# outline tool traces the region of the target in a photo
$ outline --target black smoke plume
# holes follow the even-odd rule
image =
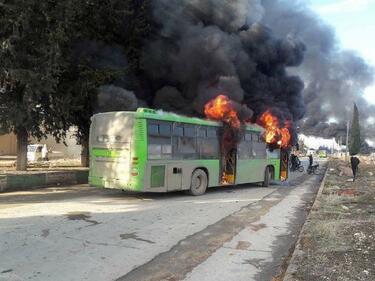
[[[141,59],[142,71],[132,75],[133,82],[130,87],[124,82],[114,85],[133,91],[138,100],[138,106],[146,106],[194,116],[202,116],[205,103],[219,94],[225,94],[236,102],[248,106],[254,113],[253,122],[267,109],[278,116],[281,122],[290,120],[299,126],[301,132],[322,136],[336,137],[343,133],[354,101],[356,102],[364,119],[374,114],[374,109],[368,105],[361,96],[363,89],[372,83],[373,70],[363,59],[353,52],[338,50],[334,31],[322,21],[309,8],[304,1],[278,0],[151,0],[152,30],[150,37],[145,39]]]
[[[265,12],[262,2],[245,0],[232,1],[154,0],[152,4],[156,32],[146,43],[143,54],[143,62],[147,84],[151,93],[155,93],[149,101],[152,107],[193,115],[202,116],[205,103],[220,94],[225,94],[234,101],[248,106],[254,112],[253,121],[268,108],[283,121],[288,120],[296,121],[301,119],[305,112],[302,94],[304,86],[302,80],[297,76],[288,75],[285,68],[300,65],[303,61],[305,46],[299,39],[291,35],[276,37],[268,27],[260,22]]]
[[[290,73],[298,73],[305,82],[304,94],[306,109],[305,117],[299,123],[302,132],[323,137],[345,137],[347,120],[351,119],[354,102],[358,105],[363,124],[366,128],[368,137],[375,137],[375,131],[367,121],[370,116],[375,116],[375,107],[369,105],[362,96],[364,89],[373,83],[374,69],[362,58],[353,51],[341,50],[337,45],[334,30],[326,24],[315,14],[310,10],[305,1],[263,0],[262,2],[266,12],[261,22],[271,27],[277,36],[287,36],[291,33],[301,39],[307,47],[303,63],[297,69],[289,69]]]

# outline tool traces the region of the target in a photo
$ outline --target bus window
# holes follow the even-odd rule
[[[245,136],[245,140],[247,141],[251,141],[252,139],[251,133],[246,133]]]
[[[167,137],[171,136],[171,125],[169,124],[160,124],[159,127],[159,132],[161,136],[169,136]]]
[[[166,137],[149,136],[148,141],[148,159],[171,159],[172,157],[172,146],[170,138]]]
[[[183,129],[182,125],[176,124],[175,123],[173,130],[173,136],[183,136]]]
[[[148,159],[161,159],[161,145],[157,144],[149,144],[148,147]]]
[[[207,137],[210,138],[217,138],[218,136],[217,129],[215,128],[209,127],[211,128],[207,128]]]
[[[171,124],[165,123],[160,122],[159,124],[153,123],[148,123],[148,159],[171,159],[172,157],[171,131]]]
[[[196,136],[195,131],[195,127],[190,125],[185,125],[184,128],[184,137],[194,137]]]
[[[195,126],[186,124],[185,125],[175,124],[174,131],[172,141],[172,150],[173,156],[172,158],[177,160],[182,159],[199,159],[199,150],[197,149],[196,128]]]
[[[218,159],[219,157],[219,152],[220,148],[218,139],[210,138],[212,139],[205,138],[204,140],[203,138],[199,140],[200,154],[201,158],[204,159]]]
[[[252,153],[253,151],[253,158],[259,159],[263,159],[266,158],[267,154],[266,149],[266,144],[258,141],[259,142],[253,142],[252,147],[253,145]]]
[[[156,124],[150,124],[149,122],[148,127],[148,135],[158,135],[159,133],[159,126]]]
[[[200,129],[199,127],[198,133],[198,137],[202,138],[206,138],[207,137],[207,133],[206,128],[202,127]]]
[[[274,159],[280,159],[280,151],[279,149],[271,150],[267,149],[266,151],[267,155],[267,158]]]
[[[238,146],[238,156],[240,160],[252,159],[252,146],[251,142],[241,142]]]
[[[255,142],[259,142],[260,141],[259,137],[260,137],[258,133],[253,133],[252,136],[252,141]]]

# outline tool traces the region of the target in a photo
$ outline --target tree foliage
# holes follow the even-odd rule
[[[55,92],[62,61],[61,51],[59,47],[59,42],[65,40],[59,36],[59,24],[44,11],[53,10],[55,5],[53,1],[18,1],[13,1],[2,1],[0,8],[0,41],[1,45],[0,52],[0,125],[3,130],[17,132],[25,129],[29,135],[39,138],[45,136],[47,132],[53,132],[59,138],[63,132],[61,126],[55,126],[54,122],[49,122],[48,117],[50,95]]]
[[[353,115],[353,116],[350,133],[349,148],[350,155],[355,155],[359,153],[360,152],[361,144],[360,126],[359,121],[359,114],[358,109],[356,104],[354,104]]]
[[[111,83],[128,72],[136,73],[141,70],[140,55],[142,40],[147,34],[149,27],[148,0],[116,0],[102,1],[98,0],[80,1],[68,0],[64,1],[54,0],[45,1],[33,0],[0,0],[0,127],[2,131],[13,132],[24,137],[33,136],[39,139],[51,133],[58,141],[64,139],[66,130],[72,125],[78,128],[77,137],[80,142],[87,142],[91,117],[94,110],[98,86]],[[102,56],[101,46],[110,58],[114,46],[126,59],[126,64],[116,65],[109,63],[98,63],[98,57]]]
[[[89,134],[90,119],[94,112],[96,102],[97,90],[101,85],[112,83],[120,77],[124,77],[127,73],[140,71],[140,54],[142,41],[148,31],[148,1],[113,0],[109,1],[91,0],[93,1],[65,1],[65,8],[69,13],[68,17],[71,24],[68,29],[69,41],[64,46],[63,53],[67,64],[60,77],[55,97],[59,97],[60,105],[64,109],[66,122],[77,127],[77,137],[80,144],[87,146]],[[125,57],[124,63],[118,63]],[[120,57],[118,62],[116,54]]]

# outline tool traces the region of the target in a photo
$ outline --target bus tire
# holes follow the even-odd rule
[[[197,196],[202,195],[205,193],[208,186],[208,177],[206,173],[206,172],[201,169],[197,169],[192,173],[190,189],[188,192],[190,195]]]
[[[264,181],[262,182],[262,186],[265,187],[269,187],[271,179],[272,174],[270,170],[270,167],[266,167],[264,174]]]

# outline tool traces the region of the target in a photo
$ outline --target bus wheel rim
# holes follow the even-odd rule
[[[193,183],[193,187],[196,189],[199,189],[201,185],[201,181],[202,182],[200,177],[199,176],[195,178]]]

